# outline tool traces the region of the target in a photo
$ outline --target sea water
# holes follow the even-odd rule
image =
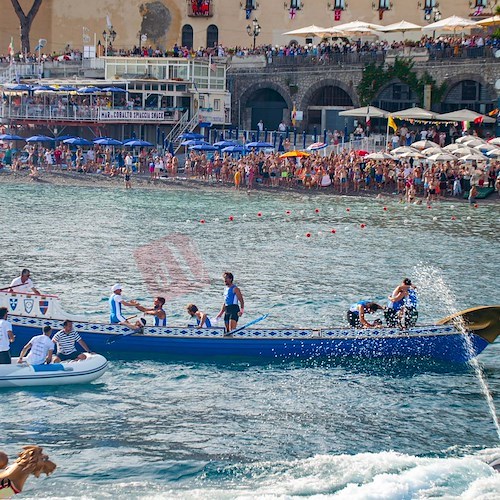
[[[154,356],[112,360],[110,369],[99,381],[81,386],[0,391],[0,446],[12,459],[24,444],[39,443],[59,466],[53,476],[27,481],[26,497],[70,498],[499,498],[500,476],[485,464],[500,455],[500,443],[488,403],[472,368],[384,360],[277,363],[225,363],[169,361]],[[432,268],[452,294],[457,309],[499,303],[497,255],[500,208],[495,204],[474,207],[452,202],[423,206],[400,204],[397,199],[358,198],[287,193],[252,193],[213,189],[133,190],[39,185],[0,185],[2,244],[1,280],[4,286],[24,267],[29,267],[38,289],[59,295],[66,310],[104,321],[111,284],[120,281],[126,297],[148,305],[159,291],[168,297],[166,308],[170,324],[188,324],[185,305],[191,301],[214,317],[222,302],[222,271],[232,271],[245,299],[244,322],[269,312],[264,326],[326,327],[344,324],[347,307],[358,299],[374,299],[382,303],[403,277],[410,277],[420,288],[420,324],[430,322],[451,313],[442,291],[418,271]],[[500,386],[500,348],[494,343],[478,358],[494,408]]]

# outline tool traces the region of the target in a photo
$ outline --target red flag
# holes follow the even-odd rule
[[[366,120],[365,118],[366,127],[369,128],[371,127],[370,109],[370,106],[368,106],[367,109]]]
[[[475,117],[474,122],[475,124],[479,124],[483,123],[484,118],[482,117],[484,116],[480,116],[476,118]]]

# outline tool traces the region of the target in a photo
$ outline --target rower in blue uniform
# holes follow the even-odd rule
[[[233,282],[234,278],[233,274],[229,272],[222,273],[225,284],[224,293],[224,302],[218,315],[217,318],[220,318],[224,313],[224,320],[226,328],[226,332],[228,333],[235,329],[239,318],[244,312],[244,300],[240,290]]]
[[[370,314],[382,309],[384,308],[377,303],[370,301],[363,300],[351,305],[349,310],[347,313],[347,318],[349,325],[356,328],[362,327],[369,328],[373,328],[381,325],[379,320],[375,320],[372,324],[368,322],[365,318],[365,314]]]
[[[137,329],[143,327],[142,323],[138,324],[139,323],[134,324],[130,323],[122,314],[122,305],[130,307],[135,305],[135,301],[125,301],[121,295],[122,291],[122,286],[117,282],[112,288],[112,294],[109,299],[110,311],[110,323],[115,324],[120,324],[132,329]]]
[[[212,324],[210,319],[207,314],[199,310],[196,305],[190,303],[187,307],[187,312],[191,317],[196,319],[197,325],[201,328],[205,327],[207,328],[211,328]]]
[[[389,299],[387,309],[385,313],[385,318],[388,326],[404,328],[415,326],[418,316],[417,308],[418,304],[416,289],[409,278],[405,278],[401,284],[397,286],[388,298]]]
[[[136,301],[132,301],[132,305],[145,314],[154,316],[154,326],[163,326],[163,327],[167,325],[167,320],[166,313],[163,307],[165,303],[165,298],[159,296],[154,299],[153,308],[148,308],[141,305]]]

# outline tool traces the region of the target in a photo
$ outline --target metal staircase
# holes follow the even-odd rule
[[[170,144],[171,141],[175,145],[174,152],[176,155],[181,147],[179,139],[179,136],[187,132],[191,132],[195,129],[199,122],[199,116],[197,111],[191,118],[192,119],[188,119],[189,111],[185,111],[181,117],[179,121],[171,130],[166,138]]]

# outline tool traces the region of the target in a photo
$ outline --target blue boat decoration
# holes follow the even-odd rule
[[[500,306],[482,306],[462,311],[441,320],[433,325],[416,326],[406,329],[383,327],[365,329],[345,328],[242,328],[229,335],[220,327],[207,328],[174,326],[159,327],[146,325],[138,334],[121,325],[88,321],[83,317],[65,313],[57,296],[0,292],[0,305],[9,308],[9,317],[16,339],[12,347],[13,355],[17,354],[28,341],[46,325],[61,329],[63,320],[72,319],[74,328],[94,351],[116,358],[123,354],[164,355],[175,358],[222,359],[238,358],[268,360],[287,360],[346,357],[365,358],[424,358],[441,362],[465,363],[479,354],[500,335]],[[25,298],[33,299],[34,305],[28,313],[23,304]],[[43,309],[38,305],[43,301]]]

